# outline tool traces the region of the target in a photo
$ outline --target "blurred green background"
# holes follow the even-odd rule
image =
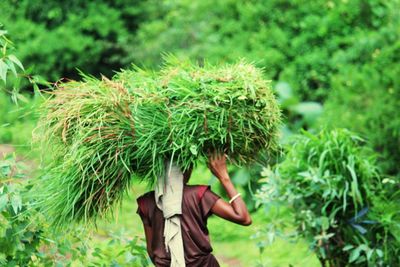
[[[38,117],[36,109],[41,100],[37,89],[51,88],[56,82],[79,78],[81,72],[98,77],[102,75],[112,77],[115,71],[128,68],[133,64],[148,68],[159,69],[164,52],[199,62],[207,61],[215,63],[234,62],[243,57],[264,70],[266,78],[271,80],[284,115],[281,143],[287,145],[292,135],[299,134],[302,128],[314,133],[322,129],[348,128],[367,140],[366,146],[374,151],[379,171],[385,176],[398,181],[400,172],[400,0],[323,0],[309,1],[297,0],[241,1],[230,0],[212,1],[208,0],[198,1],[178,0],[174,1],[136,0],[53,1],[3,0],[0,4],[0,29],[12,43],[3,40],[0,69],[0,76],[8,78],[0,80],[0,155],[15,151],[17,162],[25,166],[23,172],[28,177],[33,177],[40,166],[39,153],[31,144],[31,133]],[[317,256],[308,248],[307,241],[302,239],[294,243],[280,236],[269,237],[266,228],[277,221],[285,222],[287,232],[294,228],[292,211],[283,204],[276,213],[262,206],[257,207],[252,195],[260,186],[262,165],[241,169],[232,166],[230,170],[234,181],[240,188],[253,212],[253,224],[249,227],[240,227],[217,218],[210,218],[209,227],[215,254],[223,266],[320,266]],[[71,238],[57,246],[46,244],[41,250],[44,255],[48,246],[58,256],[48,260],[48,265],[97,266],[143,266],[143,242],[134,239],[143,237],[142,225],[137,215],[135,198],[146,191],[145,185],[134,184],[115,219],[101,221],[89,241],[82,237]],[[211,184],[214,191],[223,194],[217,182],[203,165],[195,171],[192,182]],[[26,68],[21,70],[10,55],[14,55]],[[87,251],[80,248],[87,242]],[[12,63],[17,69],[13,75]],[[4,256],[0,250],[0,263]],[[273,159],[271,165],[281,159]]]

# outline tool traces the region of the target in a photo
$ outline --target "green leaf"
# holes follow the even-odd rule
[[[19,93],[16,93],[16,95],[17,99],[25,103],[29,103],[29,99],[23,95]]]
[[[194,145],[191,145],[190,148],[190,150],[193,155],[197,155],[198,154],[197,149],[198,148]]]
[[[15,55],[12,54],[8,56],[8,59],[15,63],[17,65],[23,70],[24,70],[24,68],[22,64],[19,60]]]
[[[20,209],[21,211],[22,205],[22,200],[20,195],[13,195],[11,198],[11,204],[13,209],[16,214],[17,214]]]
[[[0,166],[0,175],[1,175],[0,177],[8,177],[10,175],[11,171],[11,166],[7,164],[8,165],[4,165]]]
[[[366,258],[364,255],[360,255],[362,256],[358,257],[357,262],[356,260],[355,265],[359,266],[360,263],[365,262]]]
[[[43,77],[39,75],[35,75],[31,77],[33,78],[32,79],[35,85],[36,84],[43,85],[46,86],[50,86],[48,85],[52,84]]]
[[[18,106],[17,92],[15,91],[13,91],[11,95],[11,98],[13,102],[14,103]]]
[[[378,255],[381,259],[383,256],[383,251],[379,249],[376,249],[377,256]]]
[[[7,71],[9,68],[7,64],[2,60],[0,60],[0,79],[4,81],[5,82],[6,82],[7,72]]]
[[[305,120],[311,123],[312,123],[322,114],[323,108],[321,104],[317,102],[302,102],[298,104],[294,106],[293,106],[292,110],[299,114],[303,115]]]
[[[351,253],[349,259],[349,261],[350,263],[355,261],[360,255],[360,249],[356,248],[358,249],[354,249]]]
[[[35,83],[32,84],[35,94],[35,97],[37,95],[41,95],[40,90],[37,84]]]
[[[342,249],[343,251],[347,251],[353,248],[354,246],[350,244],[348,245],[347,245]]]
[[[329,223],[329,219],[326,217],[321,217],[321,226],[323,230],[327,230],[328,229],[330,225]]]
[[[7,64],[9,68],[12,72],[14,75],[15,76],[17,77],[17,72],[15,68],[14,63],[10,60],[6,60]]]
[[[369,261],[371,257],[374,251],[375,250],[371,249],[367,251],[367,258]]]
[[[293,97],[293,93],[291,88],[289,84],[285,82],[278,82],[275,87],[275,89],[277,92],[281,100],[285,100],[289,99]]]
[[[0,197],[0,212],[6,207],[8,200],[8,195],[6,194],[2,195]]]

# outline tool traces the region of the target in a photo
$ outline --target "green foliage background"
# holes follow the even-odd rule
[[[1,21],[7,29],[14,42],[18,44],[18,57],[28,66],[32,67],[35,73],[39,73],[49,80],[56,81],[62,77],[71,78],[78,78],[77,68],[87,73],[110,75],[121,67],[129,65],[133,61],[132,52],[135,48],[133,45],[135,32],[140,22],[146,17],[148,6],[144,1],[54,1],[23,1],[8,0],[0,2],[0,13]]]
[[[56,80],[61,77],[76,78],[76,67],[87,73],[111,75],[112,71],[127,66],[132,62],[141,65],[156,67],[161,63],[161,53],[170,52],[199,60],[224,61],[235,61],[242,56],[254,61],[261,67],[265,67],[269,78],[288,82],[304,99],[315,100],[324,100],[332,85],[331,76],[341,70],[344,65],[363,65],[373,61],[376,50],[391,45],[398,40],[398,1],[371,0],[335,1],[304,1],[300,0],[286,1],[236,1],[232,0],[212,1],[189,1],[185,0],[171,1],[76,1],[70,2],[49,1],[5,0],[0,5],[2,22],[9,31],[15,42],[19,44],[18,55],[25,64],[35,67],[35,71],[52,80]]]
[[[265,69],[265,78],[271,79],[283,111],[285,124],[282,130],[281,142],[285,143],[303,127],[314,133],[324,126],[329,129],[348,128],[366,140],[365,144],[375,151],[377,168],[387,183],[382,185],[382,191],[388,194],[374,201],[376,220],[380,218],[384,227],[398,228],[398,222],[392,219],[399,214],[388,212],[398,209],[400,166],[400,113],[400,0],[338,0],[326,1],[282,0],[260,1],[210,0],[198,1],[178,0],[174,1],[136,0],[55,1],[3,0],[0,4],[0,22],[8,32],[7,36],[13,41],[15,49],[5,49],[1,43],[1,60],[8,65],[0,64],[0,143],[14,144],[19,152],[34,158],[38,155],[30,150],[30,134],[37,120],[36,105],[39,99],[31,97],[39,89],[50,85],[44,81],[56,82],[62,79],[80,79],[79,71],[98,77],[103,74],[109,77],[122,68],[129,68],[131,63],[144,67],[159,68],[162,61],[162,53],[172,53],[181,58],[187,58],[201,62],[220,63],[233,62],[242,57]],[[289,206],[283,213],[275,213],[273,224],[267,224],[271,219],[263,213],[264,205],[256,211],[254,223],[267,235],[255,234],[260,257],[253,250],[249,257],[232,252],[237,248],[247,248],[247,232],[211,221],[212,227],[224,227],[224,234],[214,229],[216,254],[230,256],[259,266],[284,266],[296,262],[301,266],[317,266],[316,259],[303,251],[304,243],[294,248],[280,238],[291,231],[295,222]],[[233,177],[252,206],[251,192],[259,186],[257,167],[250,167],[250,173],[232,170]],[[99,265],[111,257],[106,244],[99,238],[92,242],[101,245],[90,260]],[[132,226],[124,222],[113,225],[103,223],[103,229]],[[11,53],[23,63],[25,70],[10,61]],[[202,171],[196,176],[202,184],[209,182]],[[4,92],[18,91],[20,87],[22,94],[12,94],[11,100]],[[277,228],[284,232],[275,236],[270,235]],[[132,213],[132,206],[123,211]],[[5,72],[8,84],[3,82]]]

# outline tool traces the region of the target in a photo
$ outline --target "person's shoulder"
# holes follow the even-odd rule
[[[209,186],[211,185],[203,185],[199,184],[197,185],[185,185],[185,190],[191,191],[204,190],[211,187]]]
[[[187,193],[196,195],[198,199],[201,199],[206,191],[209,189],[210,189],[210,185],[185,185],[185,190]]]
[[[141,214],[147,214],[148,212],[153,206],[155,202],[154,197],[154,191],[151,191],[144,194],[137,198],[138,212],[139,210],[143,213]]]
[[[145,193],[137,198],[138,203],[139,201],[143,201],[145,200],[154,198],[154,191],[155,190],[151,191]]]

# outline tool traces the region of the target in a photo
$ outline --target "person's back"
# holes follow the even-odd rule
[[[193,186],[185,185],[183,191],[182,207],[181,224],[186,266],[219,266],[214,256],[211,254],[212,250],[208,233],[207,224],[207,218],[212,214],[211,209],[220,197],[212,192],[208,186]],[[162,211],[158,208],[155,202],[154,191],[147,193],[138,199],[138,212],[142,219],[143,223],[151,227],[152,237],[150,252],[152,252],[151,259],[156,266],[170,266],[170,254],[165,250],[163,234],[165,222]]]
[[[227,202],[211,191],[209,186],[192,186],[184,185],[183,188],[181,206],[181,213],[178,212],[180,229],[177,233],[183,242],[184,259],[182,255],[181,262],[177,265],[174,260],[173,266],[181,266],[185,260],[185,266],[190,267],[196,266],[209,267],[219,266],[215,257],[211,254],[212,250],[208,234],[207,223],[207,219],[212,213],[231,222],[243,225],[251,225],[251,219],[244,201],[240,197],[231,181],[226,168],[226,160],[225,156],[213,155],[210,159],[208,166],[212,173],[218,178],[231,201]],[[166,251],[165,236],[166,233],[171,233],[168,227],[164,230],[165,220],[165,215],[156,202],[155,192],[151,191],[138,198],[138,213],[142,220],[145,232],[147,249],[149,255],[153,263],[157,266],[172,266],[170,254]],[[191,173],[191,168],[183,173],[184,184],[189,180]],[[176,254],[172,254],[174,259]]]

